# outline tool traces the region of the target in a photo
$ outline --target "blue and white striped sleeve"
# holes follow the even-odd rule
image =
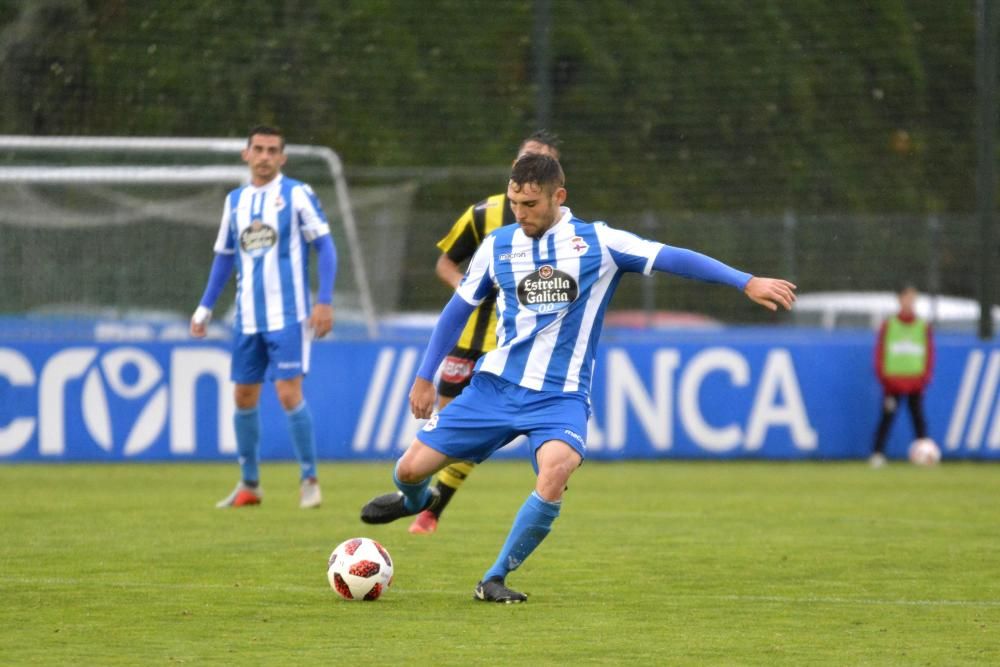
[[[493,265],[494,243],[494,236],[488,236],[479,247],[471,260],[465,276],[456,290],[456,294],[469,304],[474,306],[478,305],[494,291]]]
[[[608,250],[614,262],[622,271],[640,273],[650,275],[653,271],[653,263],[663,244],[642,238],[630,232],[609,227],[603,222],[594,223],[596,232],[602,243]]]
[[[218,254],[234,255],[236,248],[235,227],[232,220],[233,214],[233,201],[238,195],[238,190],[227,195],[224,204],[224,208],[216,241],[214,247],[214,251]]]
[[[306,241],[311,242],[320,237],[330,233],[328,222],[318,197],[309,185],[304,183],[292,189],[292,194],[294,210],[300,215],[300,230]]]

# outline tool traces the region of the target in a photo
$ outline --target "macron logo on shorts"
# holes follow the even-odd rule
[[[287,361],[285,362],[280,362],[277,364],[277,368],[282,369],[288,369],[297,368],[301,367],[301,362],[296,362]]]
[[[568,435],[574,439],[582,445],[585,445],[583,438],[578,434],[568,429],[564,429],[564,433]]]

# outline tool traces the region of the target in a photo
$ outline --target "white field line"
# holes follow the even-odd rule
[[[86,588],[149,590],[235,590],[269,593],[328,593],[321,580],[314,586],[271,584],[266,585],[238,583],[170,583],[119,581],[50,577],[0,577],[0,586],[68,586]],[[715,600],[723,601],[792,604],[928,607],[1000,608],[1000,600],[900,599],[856,598],[820,596],[801,596],[678,593],[671,595],[674,599]],[[394,595],[451,595],[462,592],[455,589],[426,589],[408,587],[393,589]]]
[[[736,601],[763,602],[789,604],[828,604],[837,605],[886,606],[941,607],[971,607],[1000,608],[1000,600],[925,600],[854,598],[818,596],[795,597],[791,596],[735,595],[695,595],[685,596],[686,597]]]

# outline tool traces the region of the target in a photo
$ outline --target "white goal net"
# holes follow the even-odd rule
[[[0,136],[0,303],[0,314],[120,317],[187,318],[200,297],[208,274],[225,193],[246,181],[249,172],[239,157],[245,142],[241,139],[53,137]],[[285,173],[311,184],[324,205],[340,258],[335,296],[338,323],[371,336],[377,331],[377,312],[394,310],[402,275],[392,270],[398,246],[384,228],[404,227],[413,193],[406,185],[349,193],[339,156],[327,147],[288,144]],[[220,314],[232,301],[232,284],[219,302]],[[372,277],[371,266],[383,267]]]

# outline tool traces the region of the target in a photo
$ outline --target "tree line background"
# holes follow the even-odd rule
[[[972,296],[975,166],[974,1],[887,0],[832,3],[820,0],[686,0],[546,0],[550,46],[543,68],[552,99],[547,128],[561,135],[571,203],[578,214],[700,249],[760,273],[791,273],[807,289],[886,289],[905,278],[951,293]],[[257,121],[279,124],[292,142],[332,146],[341,156],[354,183],[391,168],[498,167],[509,164],[518,141],[537,127],[537,0],[399,0],[162,2],[113,0],[5,0],[0,9],[0,133],[66,135],[242,136]],[[431,281],[435,242],[466,205],[503,188],[502,176],[474,185],[449,179],[423,183],[415,198],[407,279]],[[403,308],[439,305],[442,291],[404,293]],[[698,309],[705,297],[681,294],[659,299],[661,306]],[[639,304],[637,290],[625,303]]]

